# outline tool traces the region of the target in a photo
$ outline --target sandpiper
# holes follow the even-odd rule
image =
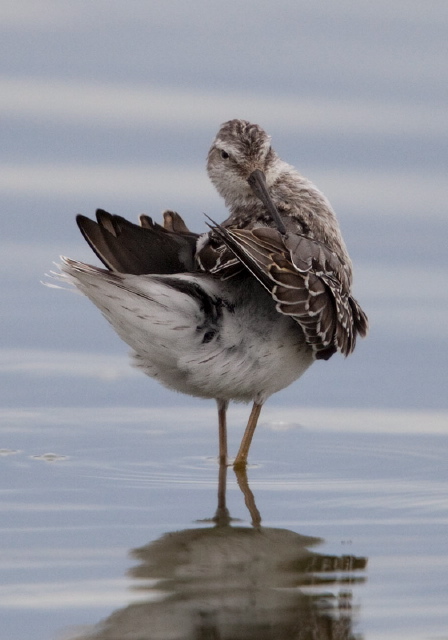
[[[191,232],[177,212],[165,211],[163,227],[145,215],[140,216],[140,226],[98,209],[95,222],[81,215],[76,216],[80,231],[107,269],[63,258],[62,274],[95,304],[125,342],[132,347],[134,365],[169,388],[197,397],[216,399],[218,409],[220,462],[227,461],[226,413],[229,401],[253,402],[253,407],[233,466],[244,469],[261,408],[269,396],[296,381],[316,359],[329,359],[337,350],[346,356],[354,350],[357,335],[366,336],[368,324],[366,315],[351,294],[352,266],[334,213],[327,199],[314,185],[276,155],[263,128],[238,118],[222,125],[210,149],[207,164],[208,175],[225,202],[231,215],[220,225],[210,220],[210,231],[201,235]]]

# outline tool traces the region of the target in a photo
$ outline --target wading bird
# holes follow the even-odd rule
[[[218,408],[220,462],[227,461],[226,413],[229,401],[253,402],[252,410],[233,466],[243,469],[261,409],[267,398],[299,378],[316,359],[328,359],[337,351],[349,356],[355,346],[357,335],[366,336],[368,319],[351,293],[352,267],[335,215],[326,197],[309,181],[275,154],[268,136],[260,126],[238,119],[223,123],[209,151],[207,167],[209,177],[226,204],[230,215],[221,225],[210,220],[210,231],[201,235],[190,232],[177,212],[165,211],[163,227],[142,214],[139,227],[121,217],[98,209],[95,222],[79,214],[77,220],[80,230],[106,270],[63,257],[62,278],[71,282],[99,308],[121,338],[132,348],[134,364],[145,373],[170,388],[186,394],[216,400]]]

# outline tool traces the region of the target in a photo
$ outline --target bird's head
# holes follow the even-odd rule
[[[285,228],[269,193],[269,189],[279,177],[284,165],[273,150],[270,143],[271,139],[260,126],[244,120],[234,119],[223,124],[220,129],[209,151],[207,165],[208,175],[219,193],[225,200],[227,206],[234,212],[239,206],[251,203],[256,199],[261,201],[269,212],[279,231],[285,234]]]
[[[209,151],[207,165],[207,170],[210,178],[217,190],[230,207],[236,198],[242,198],[253,197],[254,192],[249,182],[250,178],[255,171],[264,173],[268,189],[278,177],[278,157],[271,147],[271,139],[260,126],[244,120],[236,119],[227,122],[222,125]]]

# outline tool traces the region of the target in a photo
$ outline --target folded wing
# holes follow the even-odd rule
[[[329,359],[337,350],[347,356],[354,350],[357,334],[365,336],[368,326],[367,317],[351,294],[351,267],[342,263],[335,253],[323,244],[303,235],[295,234],[282,234],[274,228],[260,227],[249,230],[223,227],[217,224],[213,230],[225,246],[260,282],[270,293],[277,304],[277,309],[280,313],[291,316],[301,327],[308,343],[313,349],[317,359]],[[228,265],[224,262],[215,264],[211,271],[217,275],[227,276]]]

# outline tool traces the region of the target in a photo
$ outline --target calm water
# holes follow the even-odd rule
[[[236,477],[232,469],[220,471],[214,455],[217,445],[214,411],[208,409],[160,410],[120,408],[5,411],[0,462],[2,494],[1,557],[2,640],[94,639],[303,638],[407,638],[445,638],[448,627],[446,534],[448,521],[448,500],[446,414],[425,412],[328,411],[268,408],[255,439],[247,477]],[[245,411],[241,407],[231,412],[230,445],[235,452]]]

